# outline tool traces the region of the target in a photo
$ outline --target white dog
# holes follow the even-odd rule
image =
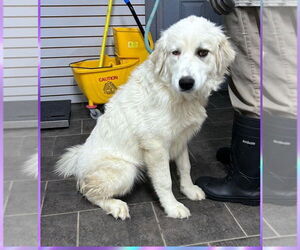
[[[190,165],[188,153],[187,142],[200,128],[207,116],[205,108],[209,96],[212,90],[216,90],[222,81],[229,65],[234,59],[235,53],[220,27],[201,17],[191,16],[178,22],[162,33],[161,38],[157,41],[155,49],[148,59],[133,72],[127,83],[120,88],[107,104],[105,114],[98,119],[97,124],[85,143],[71,148],[62,156],[57,165],[57,172],[66,176],[74,175],[77,179],[80,192],[91,202],[97,205],[116,218],[125,219],[129,217],[129,210],[127,204],[116,197],[124,195],[130,191],[141,172],[146,171],[152,182],[161,204],[169,217],[178,218],[185,218],[190,216],[189,209],[176,200],[172,192],[171,179],[169,165],[169,160],[175,160],[180,178],[180,191],[192,200],[200,200],[205,198],[204,192],[197,186],[193,184],[190,175]]]

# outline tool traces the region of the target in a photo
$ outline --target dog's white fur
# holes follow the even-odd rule
[[[152,182],[161,204],[169,217],[184,218],[190,216],[189,209],[175,199],[171,187],[171,179],[169,165],[169,160],[175,160],[180,178],[180,191],[192,200],[200,200],[205,198],[204,192],[197,186],[193,184],[190,175],[190,165],[187,146],[187,142],[200,128],[207,115],[205,109],[208,98],[212,90],[216,90],[222,81],[229,65],[234,59],[235,53],[220,27],[203,18],[191,16],[178,22],[162,33],[161,38],[157,41],[155,49],[148,59],[133,72],[127,83],[120,88],[107,104],[105,114],[99,118],[95,127],[85,143],[71,148],[62,156],[57,165],[57,172],[65,176],[73,175],[77,178],[79,191],[91,202],[97,205],[116,218],[124,219],[130,217],[127,204],[116,197],[124,195],[129,192],[142,171],[146,170]],[[179,82],[180,78],[189,76],[195,79],[194,90],[187,92],[180,91]],[[195,52],[200,48],[209,50],[208,56],[201,58]],[[179,50],[182,54],[176,56],[171,53],[175,50]]]

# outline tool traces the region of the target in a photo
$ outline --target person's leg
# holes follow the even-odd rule
[[[237,54],[236,58],[230,69],[231,69],[231,73],[232,81],[229,81],[229,89],[228,87],[231,102],[233,107],[238,113],[255,118],[260,118],[260,44],[259,29],[260,25],[259,14],[259,8],[253,7],[249,7],[247,8],[236,8],[234,12],[224,18],[227,34],[235,47]]]
[[[297,110],[297,45],[296,25],[297,7],[264,7],[264,49],[265,53],[264,60],[263,103],[263,148],[263,160],[264,170],[263,174],[264,202],[268,201],[286,205],[286,204],[296,204],[297,177],[296,161],[297,163],[297,143],[296,139],[297,131],[297,122],[296,118]]]
[[[260,61],[259,46],[260,42],[259,33],[259,9],[255,7],[250,7],[246,8],[236,8],[232,13],[225,17],[225,24],[228,35],[235,47],[237,54],[236,60],[231,67],[232,81],[229,85],[229,92],[231,101],[235,112],[232,133],[232,142],[231,148],[226,150],[227,160],[230,166],[228,177],[220,179],[208,177],[200,177],[195,183],[202,188],[207,197],[215,200],[259,204],[259,177],[260,173],[259,168],[260,157],[259,156],[260,150],[259,146],[260,126],[260,71],[259,66]]]

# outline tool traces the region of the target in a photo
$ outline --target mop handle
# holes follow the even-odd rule
[[[113,0],[109,0],[108,5],[107,11],[106,20],[104,31],[101,50],[100,56],[99,67],[103,67],[104,61],[104,57],[106,45],[107,38],[108,32],[110,21],[110,20],[112,9]]]
[[[139,29],[143,36],[144,36],[144,34],[145,32],[143,27],[133,7],[130,1],[131,0],[124,0],[124,1],[129,8],[129,9],[131,12],[139,28]]]

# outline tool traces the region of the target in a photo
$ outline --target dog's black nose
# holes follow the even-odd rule
[[[179,81],[179,85],[182,91],[187,91],[192,89],[194,85],[195,81],[193,78],[186,76],[188,77],[182,77]]]

